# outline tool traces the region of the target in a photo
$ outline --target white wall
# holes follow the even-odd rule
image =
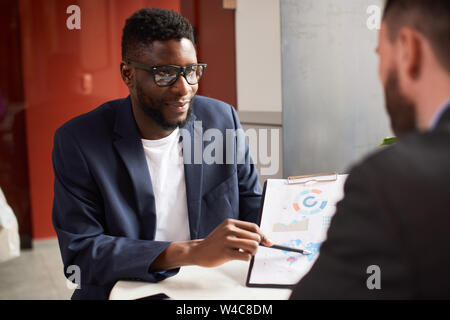
[[[281,66],[280,0],[237,0],[235,16],[236,44],[237,100],[238,113],[244,130],[257,133],[257,140],[249,138],[250,150],[262,183],[268,178],[282,178],[283,172],[282,146],[283,142],[282,135],[282,107]],[[267,142],[263,138],[266,132],[268,136]],[[267,163],[267,155],[271,161]]]
[[[237,104],[239,111],[257,111],[282,112],[281,71],[280,12],[280,4],[279,0],[237,0],[236,7],[236,57],[237,79]]]

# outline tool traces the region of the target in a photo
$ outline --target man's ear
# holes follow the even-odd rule
[[[422,60],[423,56],[422,39],[418,33],[414,30],[408,27],[404,27],[399,30],[397,40],[397,51],[398,49],[397,62],[399,67],[399,71],[404,78],[406,82],[418,80],[417,79],[420,75],[422,68]]]
[[[122,79],[128,88],[132,89],[134,86],[134,79],[135,75],[134,68],[130,67],[125,61],[121,61],[120,66],[120,71]]]

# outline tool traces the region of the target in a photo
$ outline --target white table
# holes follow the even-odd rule
[[[250,288],[245,286],[249,264],[249,262],[239,261],[230,261],[218,267],[212,268],[206,268],[195,266],[190,266],[182,267],[177,275],[174,276],[157,283],[153,283],[134,281],[118,281],[113,288],[110,294],[110,300],[123,300],[136,299],[160,293],[164,293],[173,299],[178,300],[284,300],[288,299],[291,293],[291,289],[255,288]]]

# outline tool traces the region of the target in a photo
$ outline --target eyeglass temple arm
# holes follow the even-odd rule
[[[124,61],[128,63],[128,64],[137,68],[143,69],[148,71],[152,71],[153,69],[153,67],[148,66],[144,64],[142,64],[138,62],[130,60],[126,60]]]

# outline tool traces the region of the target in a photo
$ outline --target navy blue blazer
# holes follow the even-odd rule
[[[161,272],[149,272],[149,266],[171,242],[154,241],[156,226],[155,198],[140,135],[132,111],[130,97],[108,102],[90,112],[77,117],[67,122],[56,131],[52,156],[55,176],[52,220],[57,234],[66,276],[72,277],[70,265],[77,265],[80,269],[81,288],[74,291],[73,299],[107,299],[114,283],[119,280],[136,280],[157,282],[177,273],[178,269]],[[231,148],[226,148],[225,138],[227,129],[235,130],[241,128],[236,112],[230,105],[214,99],[197,96],[192,103],[193,113],[192,118],[185,128],[189,134],[183,137],[183,155],[190,154],[192,161],[184,162],[190,234],[192,239],[204,238],[227,217],[256,222],[261,196],[261,190],[256,169],[251,160],[247,143],[244,150],[245,161],[206,164],[203,158],[194,162],[194,149],[203,151],[214,139],[202,139],[202,133],[213,128],[223,135],[223,157],[231,156],[236,158],[237,143]],[[194,137],[201,137],[196,143]]]

